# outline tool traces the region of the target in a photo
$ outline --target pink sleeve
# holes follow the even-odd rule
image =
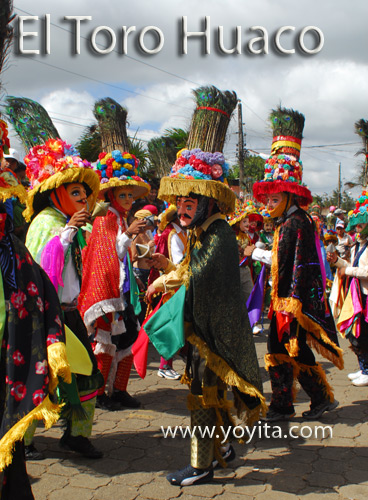
[[[47,243],[42,252],[41,257],[41,266],[45,271],[48,275],[50,279],[57,291],[59,285],[65,287],[62,278],[62,274],[64,266],[64,249],[59,237],[56,236]]]

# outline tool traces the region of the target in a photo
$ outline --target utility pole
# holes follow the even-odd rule
[[[238,114],[238,153],[239,175],[239,186],[240,192],[244,192],[244,137],[243,132],[242,109],[242,105],[240,99],[237,106]]]
[[[341,162],[339,163],[338,176],[338,208],[341,208]]]

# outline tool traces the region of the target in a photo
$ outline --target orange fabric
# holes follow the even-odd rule
[[[119,362],[115,379],[114,384],[114,389],[121,391],[126,391],[127,386],[130,374],[133,361],[133,355],[131,354],[123,359],[123,360]]]
[[[92,232],[88,244],[83,250],[82,256],[83,268],[83,277],[81,291],[78,300],[78,307],[83,319],[86,311],[92,306],[102,301],[120,297],[119,280],[119,261],[116,250],[116,238],[118,231],[118,225],[116,215],[109,211],[105,217],[97,217],[94,223]]]
[[[71,200],[69,195],[66,190],[65,185],[62,185],[52,191],[50,197],[56,208],[68,216],[72,216],[76,210],[74,205]]]

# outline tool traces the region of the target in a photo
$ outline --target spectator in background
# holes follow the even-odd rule
[[[352,239],[349,234],[345,233],[345,223],[340,220],[336,224],[336,230],[338,238],[338,243],[336,247],[337,251],[339,255],[342,259],[350,259],[350,248],[353,243]]]

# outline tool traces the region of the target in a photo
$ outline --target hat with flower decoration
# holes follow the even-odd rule
[[[354,229],[357,224],[368,223],[368,190],[363,190],[361,196],[357,199],[355,209],[350,211],[348,214],[349,218],[348,227],[347,225],[346,231],[348,232]]]
[[[98,162],[96,167],[96,171],[100,177],[100,197],[103,198],[111,188],[130,186],[133,190],[133,198],[136,199],[146,196],[150,190],[150,185],[138,175],[139,171],[139,159],[133,154],[126,152],[121,152],[120,150],[116,150],[109,153],[104,152],[100,153]]]
[[[19,182],[16,176],[10,169],[6,168],[0,168],[0,201],[5,201],[10,198],[15,196],[18,197],[21,203],[25,203],[27,198],[27,193],[23,185],[19,183]],[[9,153],[9,147],[10,145],[8,137],[8,131],[7,124],[2,120],[0,120],[0,163],[5,152],[5,154]]]
[[[75,148],[60,139],[48,139],[46,143],[41,145],[32,147],[24,159],[26,166],[26,174],[31,184],[31,188],[28,192],[27,207],[24,213],[26,220],[30,220],[33,215],[38,213],[49,205],[49,196],[51,191],[66,183],[82,183],[86,185],[87,189],[87,197],[88,207],[92,210],[97,199],[99,184],[99,178],[88,161],[82,159]]]
[[[270,120],[273,132],[273,139],[272,143],[271,154],[265,165],[265,175],[263,180],[255,183],[253,187],[253,192],[256,199],[264,203],[267,195],[283,192],[293,193],[297,198],[300,205],[306,208],[312,201],[312,196],[310,190],[302,182],[303,169],[302,162],[299,160],[301,147],[303,129],[305,120],[304,115],[292,109],[286,109],[280,107],[270,113]]]
[[[338,238],[336,230],[332,229],[328,229],[324,235],[323,240],[324,240],[324,244],[326,245],[330,243],[337,244],[338,240]]]
[[[229,172],[229,167],[225,160],[224,155],[220,152],[203,152],[199,147],[191,150],[183,149],[178,152],[176,161],[170,172],[170,176],[161,178],[160,188],[158,197],[172,204],[176,204],[176,197],[181,196],[189,196],[191,193],[204,196],[215,199],[222,213],[227,214],[232,213],[235,208],[236,195],[229,187],[227,183],[227,179]]]
[[[228,221],[231,227],[237,223],[237,222],[241,222],[244,218],[248,217],[251,223],[253,221],[262,222],[263,218],[260,213],[253,200],[245,200],[242,204],[237,198],[236,202],[236,206],[235,210],[229,217]]]
[[[263,222],[266,223],[274,223],[274,221],[271,216],[267,208],[266,207],[262,207],[260,210],[260,212],[263,218]]]

